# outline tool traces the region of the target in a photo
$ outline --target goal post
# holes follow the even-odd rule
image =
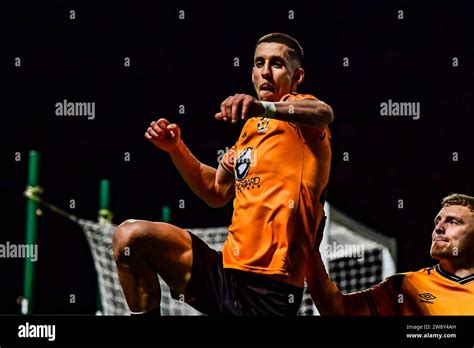
[[[326,222],[325,233],[320,249],[329,274],[341,290],[345,293],[364,289],[382,281],[384,277],[395,273],[396,255],[396,241],[381,234],[369,228],[349,217],[327,203],[325,209],[328,218]],[[111,224],[104,225],[81,219],[79,222],[86,234],[92,253],[99,280],[102,297],[102,307],[105,315],[128,315],[129,311],[118,278],[112,252],[112,237],[116,226]],[[161,293],[161,309],[162,315],[202,315],[185,303],[183,298],[176,300],[171,297],[169,289],[164,281],[160,277]],[[227,236],[227,227],[211,227],[207,228],[191,228],[187,229],[200,238],[215,250],[221,250]],[[305,288],[299,315],[319,315],[312,301],[307,288]]]

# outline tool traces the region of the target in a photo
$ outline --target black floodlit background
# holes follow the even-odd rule
[[[82,218],[97,219],[100,178],[110,178],[112,193],[111,206],[116,224],[128,218],[160,220],[163,205],[171,206],[172,222],[180,227],[205,227],[230,225],[232,203],[221,209],[211,209],[190,191],[166,155],[144,139],[144,132],[151,121],[164,117],[180,125],[184,142],[202,162],[217,167],[218,151],[232,145],[238,136],[242,123],[235,125],[215,121],[214,116],[223,100],[234,93],[254,94],[251,77],[254,47],[259,36],[276,31],[288,33],[299,40],[305,51],[306,80],[298,91],[313,94],[333,107],[336,121],[331,125],[333,157],[328,202],[348,215],[385,235],[395,237],[398,243],[398,271],[416,270],[435,263],[429,256],[430,236],[442,196],[455,192],[474,195],[474,93],[473,6],[472,2],[394,1],[312,1],[281,5],[257,2],[215,5],[151,2],[87,4],[80,2],[51,1],[33,4],[18,2],[2,5],[1,78],[1,242],[23,243],[25,236],[25,199],[21,196],[26,184],[28,150],[35,149],[41,153],[40,185],[46,189],[43,198]],[[39,225],[35,314],[94,313],[96,304],[96,280],[91,255],[83,233],[78,226],[45,210]],[[20,313],[16,298],[22,294],[23,259],[1,259],[2,276],[0,313]],[[400,102],[420,102],[422,115],[418,121],[408,117],[381,117],[380,104],[389,100]],[[65,100],[73,102],[95,102],[96,118],[55,116],[55,103]],[[76,209],[68,209],[71,198],[75,200]],[[15,57],[21,57],[21,67],[15,67]],[[275,166],[281,165],[285,158],[275,158]],[[179,114],[180,104],[185,106],[185,115]],[[346,56],[350,61],[348,68],[342,65]],[[21,153],[21,161],[15,161],[15,152]],[[75,295],[75,304],[69,303],[71,293]],[[185,208],[179,209],[179,200],[184,200]],[[75,11],[75,19],[70,19],[70,10]],[[128,56],[131,67],[123,66]],[[403,200],[403,209],[398,208],[398,200]],[[453,161],[453,153],[458,153],[458,161]],[[131,161],[123,160],[128,151]],[[184,20],[178,17],[184,11]]]

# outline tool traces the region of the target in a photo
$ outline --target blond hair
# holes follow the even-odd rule
[[[443,198],[442,202],[441,203],[442,207],[444,207],[454,205],[459,205],[468,207],[470,210],[474,212],[474,197],[468,195],[462,194],[453,193]]]

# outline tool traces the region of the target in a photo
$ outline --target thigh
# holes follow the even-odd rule
[[[176,226],[166,223],[145,221],[141,220],[127,223],[136,224],[133,228],[135,235],[134,239],[140,240],[138,251],[143,255],[147,264],[160,275],[170,288],[178,292],[183,292],[187,285],[191,276],[193,260],[192,245],[191,237],[187,231]],[[133,242],[129,249],[131,254],[134,252]]]
[[[193,259],[192,275],[185,293],[185,301],[190,305],[202,313],[209,315],[225,316],[228,315],[239,315],[241,310],[237,306],[235,299],[233,288],[233,281],[225,272],[223,266],[222,253],[211,248],[203,241],[194,234],[189,233],[192,239]],[[177,299],[178,294],[172,292],[173,298]]]

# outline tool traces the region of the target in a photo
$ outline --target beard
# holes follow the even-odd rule
[[[450,243],[437,241],[432,243],[430,253],[431,257],[435,259],[442,259],[454,257],[453,249]]]

